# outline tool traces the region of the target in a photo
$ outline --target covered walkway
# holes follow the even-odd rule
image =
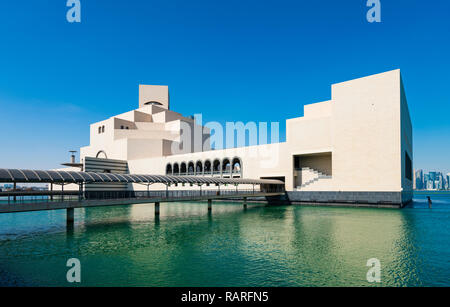
[[[125,205],[143,203],[155,203],[155,214],[159,215],[159,202],[190,201],[208,201],[208,210],[211,211],[213,199],[242,199],[245,207],[247,206],[247,197],[267,197],[280,196],[284,194],[284,182],[277,180],[205,177],[182,176],[143,175],[108,173],[32,170],[8,169],[0,169],[0,182],[13,183],[14,189],[0,192],[0,213],[5,213],[67,209],[67,224],[73,224],[74,208]],[[147,186],[147,191],[122,190],[114,191],[83,191],[83,186],[90,183],[119,183],[142,184]],[[62,191],[20,191],[16,189],[16,183],[45,183],[62,185]],[[199,186],[199,189],[179,190],[169,190],[170,186],[180,185]],[[165,191],[150,191],[148,186],[159,183],[166,186]],[[64,191],[64,184],[78,184],[79,190]],[[239,189],[239,185],[252,185],[251,189]],[[234,189],[219,189],[223,185],[232,185]],[[217,187],[217,189],[210,188],[202,191],[203,185]],[[258,184],[259,188],[255,189]]]
[[[231,178],[204,177],[192,176],[178,176],[156,175],[144,175],[128,174],[106,173],[64,171],[29,170],[12,169],[0,169],[0,182],[7,183],[44,183],[67,184],[98,183],[127,183],[150,184],[159,183],[167,185],[189,184],[196,185],[263,185],[268,185],[283,186],[284,182],[277,180],[253,179]]]

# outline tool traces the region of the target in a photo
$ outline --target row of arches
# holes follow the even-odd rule
[[[222,160],[219,159],[200,161],[181,162],[169,163],[166,166],[166,175],[183,176],[216,176],[234,178],[238,178],[242,177],[242,160],[238,157],[232,158],[234,159],[225,158]]]

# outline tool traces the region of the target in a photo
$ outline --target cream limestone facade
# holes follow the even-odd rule
[[[402,202],[408,202],[412,196],[412,127],[400,70],[396,70],[332,85],[331,100],[304,106],[304,116],[286,120],[286,142],[220,150],[210,150],[210,131],[198,124],[192,119],[170,110],[169,87],[141,85],[139,89],[139,108],[91,125],[90,132],[90,145],[82,148],[80,153],[82,162],[89,157],[103,158],[127,161],[129,174],[155,174],[235,177],[250,178],[277,178],[285,181],[286,191],[298,193],[305,192],[390,192],[400,193]],[[186,130],[192,131],[186,139]],[[144,189],[134,185],[133,189]]]

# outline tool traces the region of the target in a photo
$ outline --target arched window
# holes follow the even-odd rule
[[[228,173],[228,175],[231,171],[231,164],[229,159],[227,158],[225,158],[222,163],[222,173]]]
[[[221,172],[221,164],[220,160],[216,159],[215,161],[214,159],[213,166],[213,173],[216,174],[220,174]]]
[[[143,104],[146,105],[150,105],[161,106],[163,105],[159,102],[155,101],[150,101]]]
[[[179,164],[177,163],[175,163],[173,167],[173,175],[179,175],[180,172],[179,168]]]
[[[196,164],[195,174],[198,175],[203,175],[203,165],[201,161],[197,161]]]
[[[102,128],[100,127],[102,126],[98,127],[98,134],[101,134]]]
[[[180,168],[180,175],[186,175],[187,171],[187,167],[185,162],[182,162]]]
[[[192,175],[190,176],[194,175],[195,167],[194,168],[194,164],[192,161],[188,163],[188,175]]]
[[[207,175],[211,175],[212,173],[212,166],[210,160],[206,160],[204,163],[204,174]]]
[[[102,126],[102,133],[106,132],[105,131],[105,126]]]
[[[166,175],[172,175],[172,166],[169,162],[169,164],[167,164],[166,169]]]
[[[107,155],[105,151],[102,150],[98,152],[96,156],[96,158],[102,158],[107,159]]]
[[[232,172],[234,177],[241,177],[242,175],[242,163],[240,158],[236,157],[232,160]]]

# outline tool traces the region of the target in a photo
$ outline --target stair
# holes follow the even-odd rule
[[[332,176],[324,174],[316,170],[306,167],[301,169],[301,177],[302,182],[301,186],[297,186],[296,189],[298,191],[311,191],[330,190],[330,187]]]

